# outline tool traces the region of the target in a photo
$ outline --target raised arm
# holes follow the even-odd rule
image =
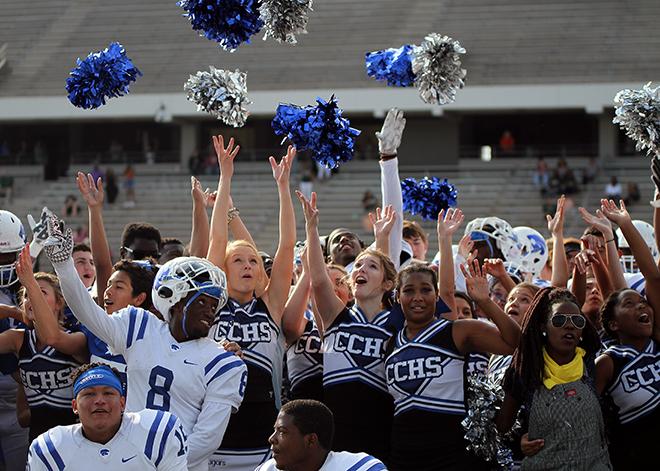
[[[68,333],[61,329],[57,320],[50,308],[33,273],[31,259],[27,245],[20,254],[16,270],[22,286],[26,289],[28,298],[32,311],[34,324],[38,338],[46,344],[65,354],[84,358],[88,356],[87,342],[84,334],[80,332]]]
[[[395,222],[390,234],[389,255],[397,270],[400,264],[400,257],[402,241],[403,219],[403,202],[399,175],[397,154],[406,122],[402,111],[393,108],[389,110],[384,121],[381,131],[376,133],[379,144],[381,175],[381,194],[383,207],[391,205],[395,213],[399,216]]]
[[[322,251],[318,228],[318,210],[316,206],[316,192],[312,193],[310,201],[300,192],[296,190],[296,194],[302,205],[306,223],[307,251],[312,288],[315,302],[321,321],[317,327],[322,334],[334,321],[340,312],[344,309],[345,305],[336,295],[333,284],[328,273]]]
[[[239,151],[241,146],[234,146],[234,140],[232,137],[225,149],[224,140],[222,135],[212,137],[220,169],[220,176],[218,186],[218,194],[215,201],[212,213],[209,240],[209,250],[206,258],[219,267],[224,270],[225,256],[228,239],[228,226],[227,221],[231,188],[231,181],[234,170],[234,159]]]
[[[280,323],[283,311],[289,294],[293,272],[294,253],[296,238],[296,225],[291,192],[289,188],[291,167],[296,154],[295,147],[289,146],[286,154],[279,163],[271,156],[269,160],[272,168],[273,176],[277,184],[280,205],[279,214],[279,241],[277,250],[274,257],[270,280],[265,292],[264,297],[270,312],[276,323]]]
[[[484,260],[483,269],[486,273],[496,278],[508,294],[516,285],[516,283],[510,276],[507,271],[503,261],[499,258],[495,259],[491,258]],[[469,257],[468,257],[468,262],[474,259]]]
[[[654,184],[655,188],[653,201],[650,203],[654,209],[653,212],[653,221],[655,241],[657,247],[660,247],[660,159],[657,155],[652,158],[651,163],[652,180]],[[658,262],[660,265],[660,260]]]
[[[304,314],[308,307],[308,303],[311,292],[311,279],[307,270],[304,268],[289,298],[286,303],[282,319],[282,328],[287,345],[291,345],[303,334],[306,322]]]
[[[396,223],[397,215],[394,211],[393,207],[390,205],[384,207],[382,211],[378,206],[374,214],[370,212],[368,216],[373,228],[376,248],[384,253],[389,254],[389,249],[391,232]]]
[[[455,289],[454,266],[453,262],[452,241],[453,235],[461,225],[464,218],[461,210],[451,208],[446,211],[442,209],[437,217],[437,235],[440,255],[438,271],[438,291],[440,299],[451,309],[451,312],[444,315],[444,317],[454,321],[457,317],[454,297]]]
[[[202,258],[207,256],[209,244],[209,221],[207,213],[207,202],[213,193],[209,190],[203,191],[199,180],[195,177],[191,175],[192,218],[192,224],[190,244],[190,255]],[[211,201],[215,202],[215,195]]]
[[[566,288],[568,281],[568,264],[566,254],[564,248],[564,235],[563,231],[564,219],[565,196],[563,194],[557,201],[557,206],[554,218],[546,214],[548,229],[552,235],[553,245],[552,270],[551,285],[554,287]]]
[[[79,191],[87,204],[89,217],[90,242],[90,246],[96,270],[96,283],[99,305],[103,304],[103,294],[107,286],[107,282],[111,275],[113,266],[102,214],[104,195],[103,183],[100,177],[95,183],[92,175],[79,172],[77,176],[77,183]]]

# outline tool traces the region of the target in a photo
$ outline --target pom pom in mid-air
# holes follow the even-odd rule
[[[464,79],[467,71],[461,67],[460,55],[466,52],[459,42],[449,37],[434,33],[427,35],[421,45],[414,48],[413,54],[412,69],[415,76],[415,83],[422,99],[426,103],[443,105],[454,101],[458,90],[464,87]]]
[[[226,50],[233,51],[244,42],[250,42],[250,37],[259,32],[263,26],[263,22],[260,17],[258,8],[260,3],[256,0],[181,0],[176,4],[185,10],[184,15],[190,20],[193,30],[198,31],[208,39],[218,42],[220,46]]]
[[[236,70],[232,72],[210,66],[210,72],[200,71],[190,77],[184,85],[188,100],[194,102],[199,110],[203,110],[219,119],[229,126],[240,127],[244,125],[249,113],[246,107],[251,103],[248,97],[246,83],[246,73]]]
[[[617,93],[614,99],[616,105],[613,123],[618,124],[625,132],[627,136],[635,141],[637,151],[645,150],[648,155],[660,156],[660,86],[652,89],[650,81],[640,90],[624,89]]]
[[[271,37],[280,42],[285,42],[291,44],[297,43],[296,34],[307,34],[306,27],[309,19],[308,15],[312,8],[312,0],[262,0],[259,9],[264,26],[264,40]]]
[[[70,73],[65,85],[69,101],[76,107],[87,109],[94,109],[106,104],[106,98],[118,97],[129,93],[129,84],[137,79],[142,74],[127,55],[121,44],[114,42],[102,51],[90,53],[84,60],[77,58],[77,65]]]
[[[410,45],[405,45],[399,48],[393,48],[367,53],[365,58],[366,64],[367,74],[377,80],[386,80],[389,86],[406,87],[413,85],[415,78],[412,69],[412,53],[414,46]]]
[[[445,179],[441,180],[435,177],[424,177],[418,181],[413,178],[407,178],[401,181],[403,202],[403,210],[413,215],[419,215],[425,220],[432,220],[436,219],[439,212],[456,206],[458,193],[455,187]]]
[[[289,138],[298,150],[311,150],[315,161],[329,168],[334,168],[352,159],[355,139],[361,131],[350,127],[350,121],[342,116],[342,111],[338,106],[337,101],[333,95],[328,102],[318,97],[316,106],[301,106],[289,104],[279,104],[272,125],[276,135],[283,135]]]

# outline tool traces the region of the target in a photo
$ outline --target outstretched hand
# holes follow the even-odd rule
[[[301,203],[307,227],[318,227],[318,221],[319,219],[317,205],[317,197],[316,192],[312,192],[310,201],[300,192],[301,191],[296,190],[296,194],[298,198]]]
[[[104,191],[101,176],[95,181],[91,174],[85,174],[81,172],[78,172],[76,180],[79,191],[89,208],[102,208],[104,197]]]
[[[217,196],[217,191],[211,191],[208,187],[206,190],[202,190],[201,182],[195,177],[191,175],[191,195],[196,204],[209,208],[214,206],[215,200]]]
[[[287,154],[280,159],[279,165],[273,156],[268,157],[271,165],[273,176],[278,185],[287,185],[288,187],[292,163],[296,155],[296,148],[290,145],[287,150]]]
[[[44,249],[51,263],[61,263],[65,262],[72,257],[73,245],[73,240],[71,228],[65,227],[64,222],[59,219],[55,214],[52,214],[48,220],[48,238],[45,242]]]
[[[584,222],[598,230],[605,236],[606,240],[612,238],[613,234],[612,225],[608,218],[604,215],[600,209],[597,209],[594,215],[590,213],[584,208],[580,206],[579,211],[581,216]]]
[[[460,265],[461,270],[465,278],[468,295],[477,302],[483,302],[489,298],[489,289],[485,271],[482,271],[478,259],[475,258],[464,264]]]
[[[483,270],[484,272],[493,276],[496,278],[501,279],[507,275],[506,268],[502,259],[496,258],[484,259]]]
[[[474,242],[471,238],[470,234],[465,234],[460,240],[458,246],[458,254],[462,256],[466,260],[473,252],[474,246]]]
[[[381,237],[389,237],[397,216],[392,205],[388,205],[383,208],[382,212],[380,207],[377,207],[375,214],[370,212],[368,216],[374,230],[374,235],[375,239],[379,239]]]
[[[36,280],[33,272],[32,259],[31,259],[29,246],[25,246],[21,251],[19,255],[18,261],[16,265],[16,273],[20,282],[26,289],[34,284],[36,284]]]
[[[403,132],[406,122],[402,111],[392,107],[388,112],[385,118],[381,131],[375,133],[378,140],[379,151],[381,155],[396,155],[401,142]]]
[[[563,194],[557,201],[557,205],[556,210],[554,216],[546,215],[548,229],[553,236],[563,235],[564,216],[565,202],[565,197]]]
[[[437,232],[438,238],[447,237],[451,237],[462,224],[464,217],[462,211],[459,209],[450,208],[446,210],[443,209],[439,212],[437,218]]]
[[[620,199],[620,209],[613,200],[601,199],[601,211],[605,217],[620,227],[630,221],[631,221],[631,217],[626,208],[624,201]]]
[[[220,170],[222,175],[229,177],[233,176],[234,167],[233,162],[240,149],[240,145],[235,145],[234,137],[230,138],[229,142],[226,148],[224,146],[224,139],[222,135],[212,137],[213,142]]]

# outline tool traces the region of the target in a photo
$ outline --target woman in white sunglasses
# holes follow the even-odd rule
[[[522,425],[527,434],[523,442],[523,451],[526,456],[522,463],[521,470],[548,470],[573,469],[606,470],[611,469],[608,453],[604,422],[594,382],[594,360],[600,348],[600,341],[597,331],[581,312],[575,297],[568,290],[546,288],[538,292],[523,319],[521,341],[504,380],[505,399],[496,421],[500,432],[508,432],[514,424],[518,411],[522,410]]]

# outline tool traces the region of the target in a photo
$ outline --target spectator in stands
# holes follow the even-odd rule
[[[568,166],[564,158],[558,160],[556,169],[554,171],[551,178],[551,187],[556,196],[564,194],[565,195],[569,195],[577,193],[579,191],[576,179],[572,170]]]
[[[426,259],[428,248],[428,237],[419,223],[412,221],[404,220],[403,225],[403,239],[408,242],[412,249],[414,259],[421,261],[426,261]]]
[[[78,225],[73,233],[73,240],[75,244],[79,244],[84,243],[88,240],[88,231],[86,225]]]
[[[629,206],[640,201],[641,197],[641,193],[638,185],[634,182],[629,182],[627,186],[627,195],[624,201],[626,206]]]
[[[112,168],[108,168],[106,171],[104,184],[107,197],[108,203],[112,205],[116,200],[119,190],[116,177],[114,172]],[[96,178],[94,181],[97,182]]]
[[[582,177],[582,181],[583,185],[588,184],[595,180],[596,177],[600,171],[600,163],[596,156],[590,157],[586,167],[583,171]]]
[[[538,187],[542,194],[546,193],[549,187],[550,177],[549,169],[547,164],[544,159],[543,156],[539,156],[537,162],[535,171],[533,175],[533,181],[535,186]]]
[[[65,217],[77,217],[80,211],[80,207],[77,201],[77,196],[70,194],[65,197],[64,205],[62,211],[62,215]]]
[[[132,165],[128,164],[125,169],[122,175],[124,179],[125,198],[124,207],[131,208],[135,206],[135,171]]]
[[[499,147],[502,154],[511,154],[515,147],[515,140],[512,134],[509,130],[505,130],[500,138],[499,143]]]
[[[611,199],[615,201],[619,201],[622,197],[623,192],[622,185],[618,181],[617,176],[612,176],[609,183],[605,186],[605,194],[607,199]]]
[[[121,259],[126,260],[142,260],[150,258],[158,260],[161,254],[162,241],[160,233],[157,228],[147,223],[131,223],[125,226],[122,237],[120,252]]]
[[[182,241],[176,238],[171,237],[167,237],[162,239],[162,246],[161,255],[159,259],[159,264],[164,264],[170,260],[175,258],[184,256],[185,252],[185,247]]]

